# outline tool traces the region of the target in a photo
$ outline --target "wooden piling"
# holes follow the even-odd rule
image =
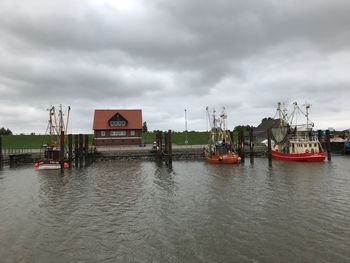
[[[163,132],[161,131],[159,131],[159,150],[162,155],[164,149],[163,146]]]
[[[87,134],[85,134],[84,139],[84,156],[85,162],[87,165],[88,161],[89,145],[89,139]]]
[[[272,165],[272,156],[271,141],[271,129],[270,127],[267,131],[268,148],[267,154],[268,154],[269,167],[270,166]]]
[[[0,136],[0,170],[3,166],[3,162],[2,147],[2,136]]]
[[[83,160],[84,162],[83,157],[83,134],[79,134],[79,152],[78,150],[79,154],[79,167],[82,168],[83,166]]]
[[[239,155],[241,158],[241,162],[244,162],[245,157],[244,152],[244,133],[243,129],[240,129],[238,133],[239,150]]]
[[[170,130],[168,130],[168,164],[170,168],[172,165],[172,131]]]
[[[166,155],[168,154],[168,139],[167,132],[164,132],[164,150],[163,150]]]
[[[73,139],[72,134],[69,134],[68,137],[68,160],[69,168],[73,167],[72,166],[73,152],[73,147],[72,142],[73,144]]]
[[[249,136],[250,150],[250,162],[253,163],[254,161],[254,143],[253,132],[253,128],[250,128],[249,132]]]
[[[78,168],[79,166],[79,137],[76,133],[74,141],[75,150],[74,148],[74,153],[75,167]]]
[[[60,160],[61,172],[65,171],[64,170],[64,163],[65,157],[64,159],[65,151],[65,138],[64,131],[61,131],[60,138]]]
[[[327,157],[328,161],[331,161],[331,153],[330,138],[330,131],[328,130],[326,130],[326,143]]]

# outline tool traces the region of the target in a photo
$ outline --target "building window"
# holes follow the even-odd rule
[[[135,136],[135,130],[131,130],[130,133],[131,136]]]
[[[126,122],[124,121],[110,121],[110,126],[125,126],[126,124]]]
[[[119,130],[117,131],[110,131],[110,136],[125,136],[126,135],[126,131],[124,130]]]
[[[106,136],[105,131],[101,131],[101,136],[105,136],[105,134]]]

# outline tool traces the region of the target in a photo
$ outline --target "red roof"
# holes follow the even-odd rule
[[[94,115],[93,130],[115,130],[122,129],[120,130],[127,129],[142,129],[142,110],[138,109],[125,110],[113,109],[110,110],[96,109]],[[127,120],[127,125],[125,126],[109,126],[108,122],[113,116],[117,114],[118,113]]]

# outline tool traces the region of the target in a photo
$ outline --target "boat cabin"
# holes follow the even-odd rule
[[[286,153],[293,154],[314,153],[324,152],[323,151],[323,149],[317,137],[310,137],[306,136],[304,137],[299,137],[291,138],[288,143],[288,144],[284,146],[284,147],[280,145],[276,145],[274,146],[274,150]]]

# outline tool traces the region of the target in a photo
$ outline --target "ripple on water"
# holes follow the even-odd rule
[[[256,159],[253,165],[247,163],[233,166],[210,165],[203,162],[174,162],[172,170],[154,163],[137,161],[125,162],[121,161],[101,162],[79,170],[68,170],[62,175],[58,172],[34,172],[31,167],[0,171],[0,255],[4,262],[61,262],[65,261],[104,262],[233,262],[279,262],[283,261],[306,262],[346,262],[350,260],[350,220],[350,207],[348,203],[350,192],[348,171],[350,167],[348,157],[334,157],[332,163],[302,164],[275,162],[269,168],[266,159]]]

